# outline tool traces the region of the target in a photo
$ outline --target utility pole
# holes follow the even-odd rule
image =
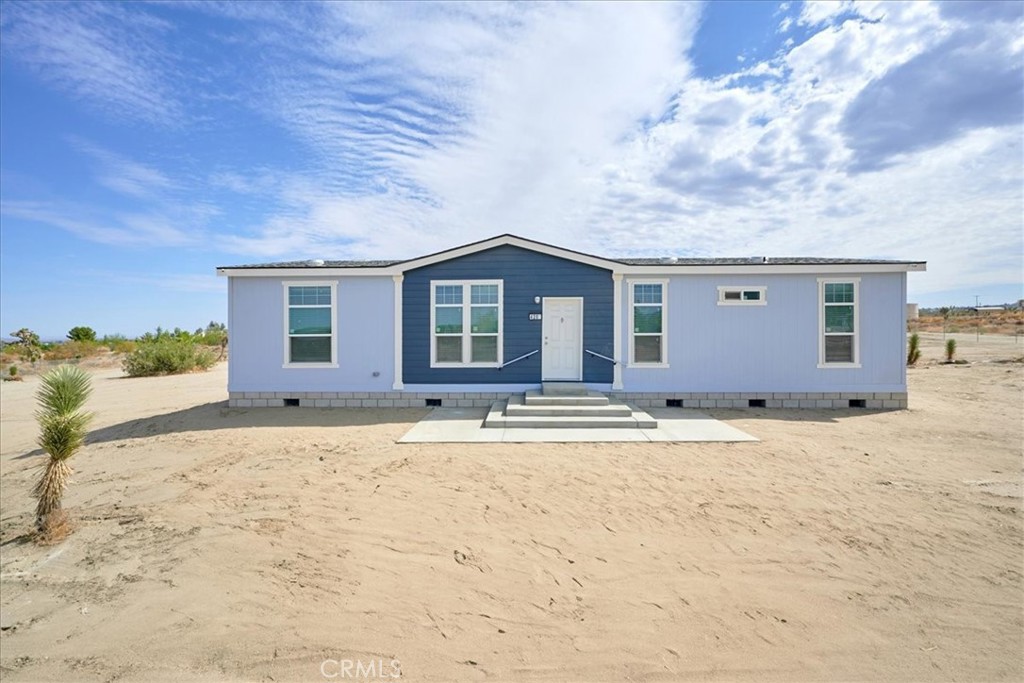
[[[980,342],[980,331],[981,313],[979,309],[980,305],[980,295],[975,295],[976,303],[975,309],[976,311],[976,342]]]

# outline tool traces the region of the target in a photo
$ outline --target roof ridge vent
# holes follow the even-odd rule
[[[322,259],[311,259],[307,261],[309,265],[314,266],[320,267],[325,265],[325,261]]]

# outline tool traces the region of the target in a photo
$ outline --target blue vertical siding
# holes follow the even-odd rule
[[[860,368],[819,368],[819,324],[818,275],[685,275],[669,277],[668,308],[668,368],[623,367],[624,391],[635,392],[831,392],[906,391],[905,348],[905,273],[850,273],[846,276],[860,278]],[[767,286],[767,306],[717,306],[717,286]],[[623,281],[623,350],[628,349],[629,316],[628,277]],[[826,277],[843,278],[843,274],[830,274]]]
[[[500,370],[493,368],[430,368],[430,280],[499,279],[503,281],[503,360],[508,361],[541,348],[542,321],[529,321],[529,313],[541,313],[541,304],[534,303],[534,297],[584,297],[583,347],[612,357],[613,337],[613,283],[610,271],[585,264],[506,245],[406,272],[403,283],[403,380],[405,384],[492,384],[535,383],[541,380],[541,353]],[[595,383],[610,383],[613,375],[611,363],[585,355],[583,362],[583,381]]]

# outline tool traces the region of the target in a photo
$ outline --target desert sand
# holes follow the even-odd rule
[[[77,474],[65,501],[79,528],[65,541],[45,548],[28,541],[34,503],[28,494],[43,456],[34,447],[33,396],[39,378],[3,384],[0,395],[0,672],[5,681],[66,680],[94,681],[341,680],[343,660],[374,666],[374,681],[398,671],[411,681],[533,680],[568,681],[779,680],[1018,681],[1024,679],[1024,524],[1021,499],[1024,378],[1020,361],[1024,344],[1009,337],[960,336],[960,354],[970,365],[937,365],[941,335],[925,335],[925,361],[909,372],[911,409],[904,411],[715,410],[711,414],[761,439],[757,444],[559,444],[401,445],[394,443],[426,410],[226,409],[225,365],[205,374],[125,380],[115,368],[95,370],[92,436],[72,462]]]

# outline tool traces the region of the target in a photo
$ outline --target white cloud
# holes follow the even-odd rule
[[[155,164],[98,156],[108,169],[99,182],[137,197],[155,197],[162,210],[83,223],[71,209],[5,202],[5,209],[109,243],[190,241],[166,206],[168,193],[203,204],[214,191],[267,202],[242,229],[209,236],[212,247],[246,258],[413,256],[506,231],[603,254],[780,255],[859,256],[929,259],[931,272],[910,281],[920,292],[1020,279],[1022,181],[1019,121],[972,116],[962,80],[1019,63],[1021,22],[1010,15],[928,3],[804,3],[798,23],[813,34],[797,46],[789,38],[779,55],[711,81],[695,75],[686,57],[698,25],[698,8],[688,4],[302,4],[293,11],[266,3],[194,5],[236,23],[228,40],[256,45],[273,65],[226,93],[291,135],[309,163],[298,168],[216,166],[202,182],[176,176]],[[858,110],[878,125],[900,126],[903,107],[882,107],[885,86],[909,74],[919,78],[922,101],[942,86],[963,111],[939,121],[919,116],[937,132],[929,140],[908,129],[905,143],[880,152],[881,164],[865,164],[869,129],[850,122]],[[972,69],[951,69],[945,49],[953,38],[968,43]]]
[[[804,0],[799,16],[798,23],[809,26],[818,26],[828,22],[843,13],[852,10],[853,0]]]
[[[0,214],[8,217],[57,227],[88,241],[120,247],[181,247],[197,245],[197,237],[175,226],[179,222],[160,215],[123,213],[100,217],[90,215],[92,211],[87,206],[72,204],[56,204],[48,202],[5,200],[0,204]]]
[[[73,137],[70,142],[77,148],[99,162],[99,171],[96,177],[98,183],[117,192],[141,199],[153,198],[161,192],[174,189],[176,185],[167,175],[155,168],[130,159],[78,137]]]
[[[4,6],[4,16],[1,24],[3,51],[7,57],[26,65],[50,85],[118,118],[173,126],[180,122],[183,108],[165,77],[174,60],[167,53],[152,49],[154,39],[168,30],[170,25],[151,14],[128,11],[127,7],[114,3],[7,2]]]

